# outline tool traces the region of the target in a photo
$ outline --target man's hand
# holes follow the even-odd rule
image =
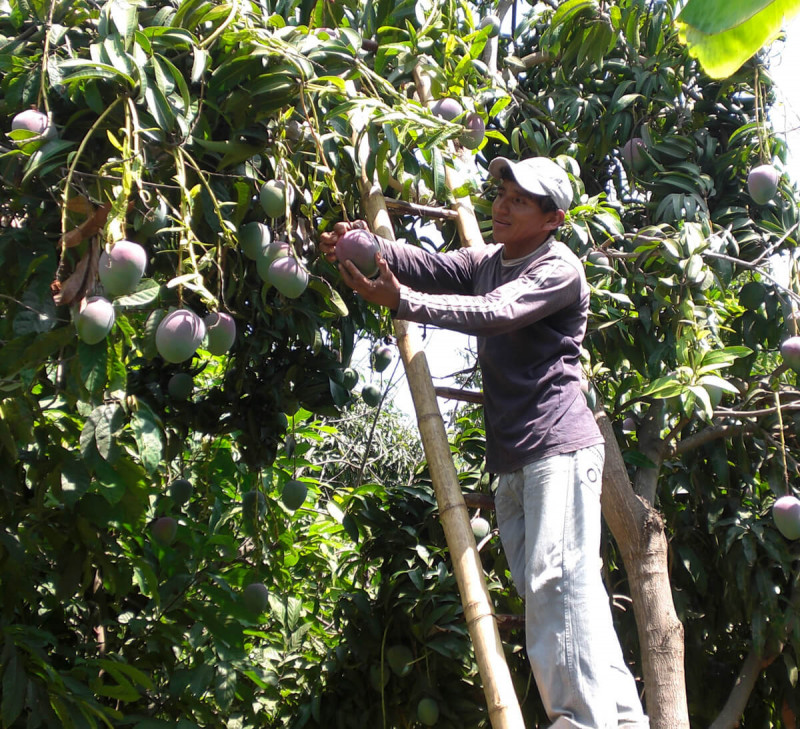
[[[335,263],[337,259],[335,249],[337,241],[352,229],[360,229],[369,230],[366,222],[362,220],[351,221],[344,221],[336,223],[331,231],[321,234],[319,240],[319,248],[323,256],[331,263]]]
[[[391,271],[387,263],[380,253],[376,253],[375,259],[379,269],[379,274],[377,278],[369,279],[362,274],[352,261],[339,262],[339,270],[345,283],[367,301],[387,307],[393,311],[397,311],[400,301],[400,283]]]

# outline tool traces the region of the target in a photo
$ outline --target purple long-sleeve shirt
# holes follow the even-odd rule
[[[522,259],[504,260],[502,244],[434,254],[413,246],[380,239],[382,254],[402,285],[396,318],[421,323],[426,323],[476,336],[483,379],[487,469],[494,474],[514,471],[535,460],[604,442],[581,390],[580,346],[585,333],[589,303],[589,290],[580,260],[563,244],[551,238],[530,255]]]

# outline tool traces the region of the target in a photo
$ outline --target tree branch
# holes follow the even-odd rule
[[[739,726],[740,719],[760,673],[761,656],[754,651],[750,651],[745,660],[732,690],[724,707],[708,729],[733,729]]]
[[[668,456],[682,455],[709,443],[756,429],[756,423],[741,423],[739,424],[728,424],[709,427],[693,435],[687,437],[672,446]]]
[[[715,416],[718,412],[721,417],[755,418],[762,417],[774,414],[778,411],[778,407],[771,407],[748,411],[747,410],[742,411],[723,409],[715,411]],[[790,402],[792,403],[782,404],[780,408],[782,411],[791,410],[800,410],[800,402]]]
[[[740,720],[761,671],[771,664],[782,652],[784,643],[792,630],[800,610],[800,573],[797,574],[792,591],[792,595],[785,612],[778,649],[770,654],[761,653],[751,650],[746,657],[735,683],[723,708],[708,729],[734,729],[739,726]]]
[[[520,60],[526,69],[533,67],[533,66],[549,62],[553,59],[549,54],[541,52],[535,52],[525,56]]]
[[[463,494],[464,500],[468,508],[477,509],[484,511],[493,511],[495,507],[493,495],[476,492],[466,492]]]
[[[660,435],[660,415],[664,406],[662,400],[658,400],[649,407],[645,417],[637,431],[640,452],[644,455],[653,463],[652,467],[642,466],[636,469],[633,486],[635,493],[645,500],[651,507],[655,502],[660,470],[667,451],[667,443]]]
[[[465,390],[457,388],[441,387],[435,387],[435,392],[438,397],[479,404],[483,404],[483,392]]]
[[[404,214],[408,214],[431,218],[454,219],[458,217],[457,212],[449,208],[444,208],[419,204],[388,198],[386,198],[386,205],[390,210],[397,211]]]

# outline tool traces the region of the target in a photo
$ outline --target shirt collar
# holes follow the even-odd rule
[[[501,264],[505,267],[512,267],[528,263],[541,255],[550,248],[555,239],[552,235],[542,243],[542,244],[529,254],[520,258],[508,259],[501,254]]]

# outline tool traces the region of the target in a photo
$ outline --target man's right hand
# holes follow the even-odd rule
[[[337,241],[348,232],[354,229],[361,229],[368,230],[368,226],[366,222],[362,220],[354,221],[342,221],[335,224],[332,230],[321,234],[319,240],[319,248],[323,256],[332,263],[335,263],[337,259],[335,250]]]

